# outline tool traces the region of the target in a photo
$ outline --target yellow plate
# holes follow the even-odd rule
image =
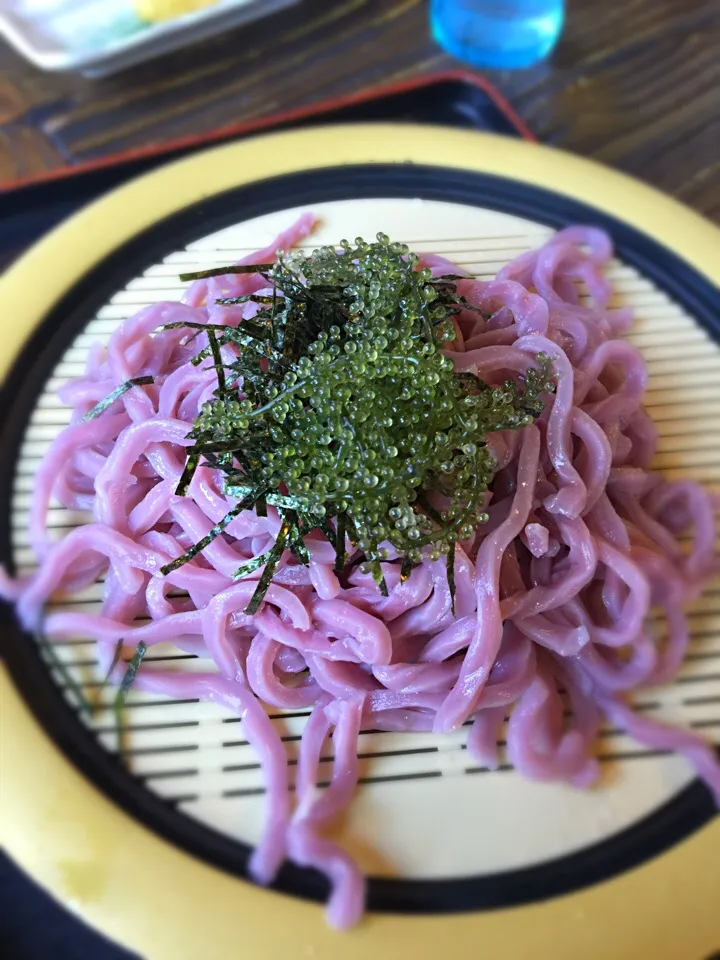
[[[162,840],[119,810],[76,771],[40,730],[3,670],[0,674],[1,743],[0,830],[9,853],[52,893],[105,933],[152,960],[253,956],[261,960],[297,955],[320,960],[337,956],[435,957],[445,951],[464,958],[485,950],[496,960],[529,955],[556,960],[612,957],[702,960],[720,945],[720,924],[712,891],[720,890],[720,824],[717,820],[662,856],[607,882],[545,903],[481,913],[429,917],[373,915],[348,935],[327,931],[321,910],[315,905],[259,889],[205,865]],[[582,201],[640,230],[677,253],[712,282],[720,281],[720,242],[716,228],[680,205],[621,175],[550,149],[494,137],[423,127],[355,126],[276,135],[225,147],[171,165],[124,187],[73,218],[26,255],[1,282],[5,315],[13,317],[0,346],[0,374],[5,374],[30,333],[59,299],[91,267],[143,229],[213,193],[281,174],[341,165],[409,162],[498,175]]]

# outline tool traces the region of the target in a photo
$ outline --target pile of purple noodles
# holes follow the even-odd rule
[[[257,311],[256,305],[219,306],[215,299],[263,291],[268,282],[254,273],[194,281],[181,303],[157,303],[121,324],[106,346],[91,349],[84,378],[64,385],[60,397],[74,409],[72,424],[55,439],[37,476],[29,530],[40,569],[24,582],[2,580],[25,628],[42,628],[49,640],[81,636],[97,640],[102,667],[108,668],[120,637],[128,657],[139,643],[169,642],[208,661],[203,673],[140,666],[136,687],[173,698],[201,698],[219,703],[243,718],[244,734],[258,752],[268,788],[264,833],[251,861],[252,877],[270,883],[285,858],[320,870],[330,878],[329,922],[342,928],[357,922],[364,909],[364,880],[355,862],[323,832],[350,804],[358,777],[357,740],[361,729],[446,733],[467,725],[467,749],[478,765],[497,766],[499,729],[508,716],[507,759],[530,780],[561,780],[586,789],[599,775],[593,747],[600,723],[606,720],[646,745],[683,753],[720,800],[720,765],[712,747],[695,735],[636,715],[624,697],[641,687],[673,680],[689,643],[683,607],[717,568],[715,502],[691,482],[668,483],[649,469],[658,433],[642,406],[647,370],[639,352],[620,337],[632,322],[628,310],[609,308],[610,288],[603,272],[612,254],[610,238],[594,228],[572,227],[505,267],[492,282],[460,280],[457,291],[484,311],[459,313],[452,355],[458,371],[471,370],[492,385],[523,373],[541,352],[551,357],[558,388],[535,425],[488,438],[499,466],[486,503],[489,520],[456,550],[454,614],[444,560],[422,562],[403,583],[398,562],[382,563],[390,595],[384,598],[347,543],[352,573],[341,582],[333,571],[335,550],[319,533],[306,539],[312,557],[308,568],[286,552],[257,616],[243,614],[262,570],[238,583],[231,579],[240,564],[272,547],[280,524],[276,511],[243,513],[196,558],[163,577],[159,570],[206,535],[237,501],[222,494],[220,477],[210,467],[199,467],[186,496],[176,496],[191,424],[218,383],[212,363],[189,363],[207,341],[162,325],[185,321],[233,324]],[[264,707],[312,711],[300,743],[295,790],[290,790],[286,750]],[[72,594],[105,576],[102,613],[42,612],[53,593]],[[55,543],[45,524],[52,497],[68,508],[92,511],[94,519]],[[267,262],[307,237],[316,221],[306,214],[271,245],[243,262]],[[82,423],[83,415],[128,379],[152,375],[154,384],[132,388],[95,419]],[[319,762],[332,736],[331,785],[319,791]],[[654,636],[647,616],[654,605],[666,613],[667,636]],[[425,256],[420,262],[439,275],[459,271],[441,257]],[[689,552],[678,542],[690,531]],[[581,304],[580,283],[591,293]]]

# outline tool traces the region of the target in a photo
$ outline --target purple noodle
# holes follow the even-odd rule
[[[329,921],[340,928],[357,922],[364,908],[364,880],[355,862],[325,832],[350,804],[360,774],[357,744],[360,729],[446,733],[468,723],[467,748],[474,761],[492,768],[509,761],[530,779],[561,780],[586,788],[598,777],[593,742],[603,718],[654,749],[680,751],[720,798],[720,766],[712,749],[693,733],[671,729],[639,715],[621,698],[648,684],[672,681],[684,659],[689,633],[683,607],[718,568],[716,514],[720,502],[691,482],[668,483],[649,469],[658,432],[642,406],[648,374],[639,352],[619,338],[630,323],[629,311],[609,308],[611,290],[604,271],[613,254],[609,238],[599,230],[573,226],[507,266],[490,283],[464,278],[457,285],[466,302],[483,310],[462,309],[454,319],[457,337],[449,353],[458,371],[470,370],[494,386],[527,370],[541,353],[551,357],[557,387],[540,419],[520,433],[502,432],[487,438],[499,465],[486,505],[490,520],[456,550],[454,613],[444,561],[424,561],[401,583],[396,555],[383,565],[390,596],[384,598],[348,543],[352,569],[344,579],[333,573],[334,549],[324,539],[309,539],[309,569],[285,554],[258,614],[244,613],[261,571],[236,584],[232,572],[271,545],[281,523],[276,511],[241,514],[195,559],[163,578],[161,568],[206,534],[237,501],[224,495],[216,471],[201,465],[184,497],[175,494],[191,423],[214,387],[212,365],[190,363],[204,336],[189,345],[184,331],[158,329],[180,320],[234,324],[253,315],[255,304],[225,307],[214,301],[264,290],[268,282],[258,275],[240,274],[195,281],[181,303],[159,303],[120,324],[106,347],[91,348],[84,377],[61,388],[61,398],[74,409],[71,424],[52,444],[38,472],[30,515],[30,540],[40,568],[21,582],[0,571],[0,594],[16,603],[20,622],[56,641],[79,635],[97,640],[100,666],[107,670],[120,637],[128,657],[139,643],[171,642],[209,662],[205,673],[160,670],[146,662],[136,677],[137,688],[174,697],[218,701],[242,718],[246,736],[260,756],[268,793],[265,827],[249,868],[258,883],[271,883],[285,856],[325,872],[331,883]],[[263,707],[313,710],[301,737],[294,794],[283,742]],[[69,598],[92,584],[104,575],[102,611],[42,613],[56,593]],[[56,543],[46,521],[53,497],[67,508],[90,510],[93,520]],[[306,213],[267,248],[242,262],[267,262],[311,233],[316,218]],[[129,390],[96,420],[80,422],[89,409],[129,378],[151,375],[154,384]],[[459,271],[440,256],[420,260],[437,275]],[[666,635],[652,634],[651,609],[665,613]],[[689,553],[679,543],[687,530],[693,535]]]

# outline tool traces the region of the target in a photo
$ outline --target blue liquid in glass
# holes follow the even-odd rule
[[[564,25],[564,0],[431,0],[431,29],[436,40],[447,52],[478,67],[505,69],[529,67],[547,57],[556,45]]]

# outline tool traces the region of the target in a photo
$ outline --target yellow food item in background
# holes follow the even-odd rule
[[[150,22],[158,22],[176,17],[196,11],[216,4],[218,0],[134,0],[136,11],[141,18]]]

